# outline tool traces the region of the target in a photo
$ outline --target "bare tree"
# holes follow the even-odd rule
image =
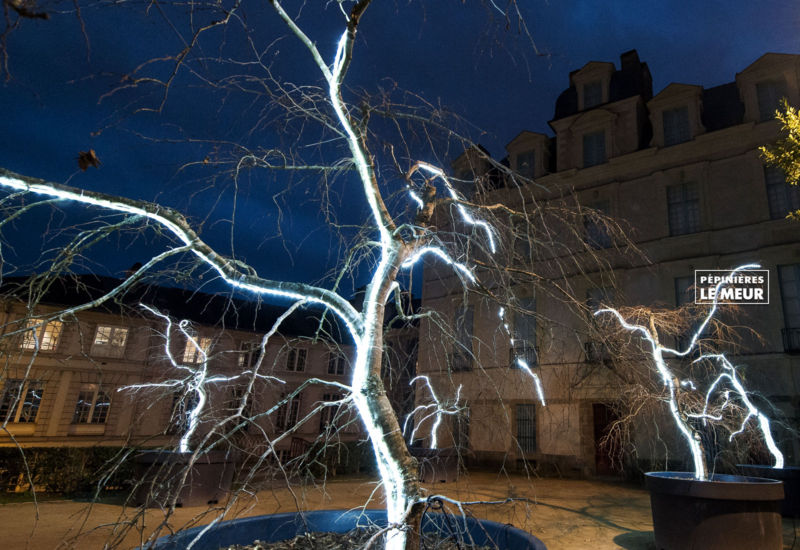
[[[716,431],[729,443],[743,441],[742,446],[763,444],[772,456],[775,467],[782,468],[785,460],[776,444],[768,415],[756,406],[757,398],[749,392],[737,368],[724,354],[737,338],[736,331],[720,319],[719,290],[729,284],[723,279],[715,286],[713,302],[706,306],[688,306],[675,310],[661,310],[645,307],[615,309],[602,307],[594,315],[614,319],[618,324],[605,322],[603,327],[614,334],[616,364],[622,383],[623,390],[616,404],[620,417],[611,430],[619,440],[635,444],[635,432],[650,419],[657,427],[667,418],[676,430],[677,441],[668,436],[663,439],[668,453],[673,445],[688,446],[695,478],[706,481],[715,464],[718,454],[711,444],[717,437]],[[743,265],[731,271],[732,277],[749,269],[757,269],[759,265]]]
[[[224,53],[205,55],[203,47],[227,29],[249,30],[241,4],[204,6],[215,16],[190,8],[192,32],[180,52],[144,65],[126,77],[110,95],[123,95],[153,86],[158,90],[154,104],[147,95],[133,101],[136,112],[161,113],[182,76],[213,90],[245,93],[263,102],[256,125],[277,118],[282,136],[297,135],[297,143],[285,148],[211,141],[211,153],[188,165],[217,168],[214,185],[239,184],[246,175],[263,170],[309,174],[319,179],[325,221],[341,239],[341,253],[330,278],[317,284],[262,275],[236,255],[234,246],[222,253],[201,236],[197,226],[178,210],[162,205],[0,171],[4,227],[35,213],[60,208],[58,216],[82,215],[84,221],[59,227],[59,247],[37,263],[37,275],[26,284],[26,319],[15,319],[6,326],[6,338],[35,331],[52,321],[74,319],[83,312],[121,298],[143,279],[214,280],[232,294],[290,301],[292,310],[304,306],[336,318],[346,329],[356,351],[348,383],[311,379],[263,410],[245,413],[245,400],[231,414],[243,426],[257,416],[275,416],[308,384],[334,384],[343,396],[319,403],[303,422],[326,408],[352,407],[368,436],[385,495],[388,521],[386,548],[414,548],[426,499],[418,481],[416,460],[412,457],[382,377],[387,303],[395,299],[403,320],[426,318],[456,340],[459,334],[448,318],[434,311],[410,312],[400,302],[402,287],[413,283],[412,270],[423,259],[465,290],[497,303],[505,312],[526,309],[514,296],[515,285],[534,283],[580,310],[584,300],[575,298],[569,282],[574,277],[611,267],[610,258],[584,236],[587,215],[614,237],[617,255],[625,242],[622,231],[600,213],[588,210],[552,190],[537,194],[535,183],[493,160],[458,131],[458,123],[433,106],[411,96],[395,102],[391,93],[359,94],[345,88],[369,0],[326,2],[324,16],[335,18],[338,39],[332,56],[326,55],[322,37],[313,37],[303,23],[304,10],[271,0],[269,7],[303,48],[317,73],[301,85],[277,77],[263,55],[270,49],[245,31],[241,36],[253,55],[245,60],[229,59]],[[38,304],[55,277],[91,264],[92,247],[114,239],[146,239],[153,245],[153,255],[116,285],[91,300],[41,316]],[[252,368],[227,377],[207,372],[207,354],[185,329],[187,325],[151,309],[151,315],[169,325],[174,322],[204,358],[191,368],[164,352],[183,377],[153,382],[161,387],[180,387],[198,396],[190,416],[203,414],[204,385],[242,378],[250,384],[244,399],[251,395],[252,385],[266,376]],[[331,196],[339,193],[367,205],[367,220],[341,220]],[[458,392],[421,404],[423,413],[436,420],[458,409]],[[439,158],[450,148],[467,149],[468,170],[454,177]],[[544,402],[546,390],[522,353],[514,359],[531,378],[531,392]],[[348,299],[347,281],[366,273],[366,288],[358,306]],[[209,430],[195,454],[221,436],[220,429]],[[258,465],[275,452],[267,433]],[[504,21],[520,17],[513,3],[499,14]],[[268,339],[280,331],[280,318],[261,342],[262,357]],[[282,214],[281,190],[266,194]],[[188,450],[195,426],[190,422],[181,447]],[[167,62],[169,75],[164,77],[156,62]],[[235,68],[219,77],[218,66]],[[487,2],[487,9],[498,10],[494,2]],[[144,384],[129,388],[142,392]]]

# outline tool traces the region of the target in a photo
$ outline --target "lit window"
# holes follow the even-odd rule
[[[675,236],[697,232],[700,230],[700,214],[699,193],[696,185],[691,183],[687,183],[667,187],[668,217],[669,231],[671,236]]]
[[[341,353],[337,352],[330,352],[328,359],[328,368],[327,370],[328,374],[337,375],[341,375],[345,374],[345,357]]]
[[[605,131],[600,131],[583,135],[583,167],[585,168],[601,164],[606,162]]]
[[[25,321],[25,330],[21,344],[21,348],[29,350],[52,351],[56,349],[62,329],[63,323],[57,320],[46,321],[38,318],[30,318]]]
[[[519,368],[518,359],[525,361],[528,366],[535,366],[538,362],[536,347],[537,335],[536,336],[537,326],[535,314],[536,310],[536,303],[534,298],[524,298],[519,300],[519,309],[513,311],[512,326],[512,337],[509,360],[512,368]]]
[[[784,318],[784,328],[782,331],[785,351],[796,352],[800,351],[800,264],[778,266],[778,272]]]
[[[187,340],[183,355],[183,363],[198,364],[206,361],[212,344],[211,338],[207,337],[194,337]]]
[[[6,422],[31,423],[35,422],[42,399],[43,385],[40,381],[17,379],[7,379],[4,386],[4,390],[0,402],[0,422]]]
[[[523,453],[536,452],[536,407],[532,404],[518,404],[516,408],[517,440],[520,449]]]
[[[110,396],[105,391],[89,388],[79,392],[78,398],[72,420],[73,424],[103,424],[107,421],[110,405]]]
[[[767,121],[775,118],[776,111],[780,108],[781,100],[786,97],[786,85],[784,79],[775,79],[756,83],[756,90],[760,121]]]
[[[535,151],[531,150],[516,155],[516,169],[517,173],[526,178],[531,178],[534,176],[535,168]]]
[[[123,356],[127,340],[128,332],[128,328],[115,326],[99,325],[96,330],[95,336],[92,347],[92,355],[118,358]]]
[[[286,358],[286,370],[300,372],[304,371],[307,355],[307,350],[303,348],[293,348],[288,351]]]
[[[664,146],[670,146],[689,141],[691,138],[689,123],[688,107],[685,106],[677,108],[663,111],[662,115],[664,139]]]
[[[785,175],[783,171],[777,167],[765,166],[764,172],[770,215],[770,219],[776,219],[785,218],[789,213],[800,209],[800,187],[793,185],[786,181]]]
[[[600,81],[589,82],[583,85],[583,98],[584,102],[583,109],[588,109],[597,105],[599,105],[603,102],[602,85]]]

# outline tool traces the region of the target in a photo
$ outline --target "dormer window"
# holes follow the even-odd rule
[[[763,122],[775,118],[775,113],[780,107],[781,100],[787,96],[786,84],[783,78],[767,80],[756,83],[756,91],[759,114],[759,120]]]
[[[529,150],[516,155],[516,169],[517,173],[526,178],[533,178],[535,174],[535,150]]]
[[[602,82],[598,80],[587,83],[583,85],[583,109],[585,110],[603,103],[603,95]]]
[[[583,167],[585,168],[605,163],[607,159],[606,154],[605,131],[588,133],[583,135]]]
[[[691,140],[688,106],[681,106],[681,107],[664,110],[662,114],[664,141],[664,146],[671,146]]]

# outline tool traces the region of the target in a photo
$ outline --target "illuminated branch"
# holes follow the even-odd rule
[[[461,385],[457,388],[455,398],[451,407],[441,402],[436,395],[428,377],[420,374],[409,381],[409,385],[413,385],[417,380],[423,380],[434,402],[430,404],[418,406],[406,416],[403,428],[404,434],[407,430],[409,420],[415,417],[417,413],[433,408],[433,412],[426,412],[424,416],[415,423],[415,426],[408,439],[413,442],[417,430],[424,421],[432,417],[435,417],[430,433],[431,441],[430,447],[434,449],[438,448],[438,429],[441,423],[443,415],[456,415],[464,409],[457,405],[460,399]]]
[[[546,402],[542,385],[540,378],[537,374],[532,371],[525,358],[515,353],[515,358],[514,360],[518,367],[521,369],[533,380],[535,389],[540,402],[542,406],[546,406]],[[499,310],[499,316],[501,320],[501,324],[504,330],[509,337],[512,350],[514,349],[514,340],[509,326],[505,318],[505,309],[501,307]]]
[[[668,402],[670,413],[678,429],[688,444],[694,464],[695,478],[703,480],[707,479],[708,471],[699,433],[686,419],[695,418],[706,420],[718,420],[722,418],[708,413],[708,404],[713,391],[723,379],[729,380],[748,409],[748,414],[742,424],[742,429],[751,415],[759,418],[759,426],[776,461],[776,466],[783,463],[783,457],[775,446],[766,417],[758,411],[749,399],[732,366],[723,354],[710,354],[702,356],[694,362],[706,359],[720,360],[727,372],[722,373],[711,385],[705,396],[703,414],[693,414],[683,411],[678,399],[678,392],[681,387],[696,392],[696,384],[691,380],[679,381],[679,377],[670,369],[664,357],[664,353],[677,357],[685,357],[695,349],[697,342],[718,309],[718,300],[721,288],[728,283],[723,278],[715,287],[714,300],[702,322],[692,335],[686,349],[678,350],[661,345],[655,321],[651,315],[649,327],[628,323],[616,309],[608,308],[597,310],[594,315],[611,313],[624,329],[638,334],[650,345],[650,354],[663,383],[669,394]],[[732,270],[731,275],[741,271],[760,268],[758,264],[746,264]]]
[[[253,293],[313,302],[331,309],[357,334],[364,330],[361,318],[352,305],[337,294],[326,289],[302,283],[267,280],[239,270],[233,262],[219,255],[198,236],[180,213],[159,205],[76,188],[19,175],[0,168],[0,187],[74,202],[111,211],[141,216],[156,223],[182,242],[184,246],[202,261],[218,273],[221,278],[232,287]]]
[[[173,323],[170,317],[147,305],[139,304],[143,309],[165,321],[164,344],[165,355],[174,368],[188,373],[184,378],[159,382],[135,384],[121,387],[116,391],[136,391],[147,388],[184,388],[184,396],[194,394],[197,402],[188,413],[186,420],[187,425],[179,443],[179,452],[184,453],[189,452],[189,441],[199,425],[200,415],[205,407],[207,400],[207,384],[233,381],[248,375],[271,381],[284,382],[274,377],[261,375],[249,370],[234,376],[220,376],[208,377],[208,364],[209,358],[206,351],[197,341],[195,337],[188,331],[189,323],[186,319],[178,322],[178,329],[189,344],[193,346],[200,359],[195,365],[188,365],[176,360],[171,350]]]

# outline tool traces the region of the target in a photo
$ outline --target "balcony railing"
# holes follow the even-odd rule
[[[512,368],[518,368],[519,366],[516,359],[522,359],[530,367],[534,366],[538,364],[538,347],[528,343],[517,343],[509,349],[509,363]]]
[[[782,331],[784,350],[788,353],[800,353],[800,328],[784,328]]]

